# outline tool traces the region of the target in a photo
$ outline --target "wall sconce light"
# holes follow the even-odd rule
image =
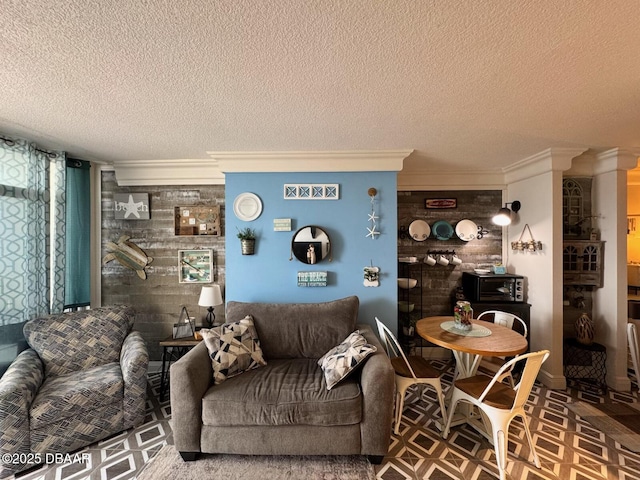
[[[507,202],[504,207],[500,209],[496,215],[492,217],[492,222],[497,225],[504,226],[509,225],[512,220],[511,216],[512,212],[516,213],[520,210],[521,206],[520,201],[516,201],[511,202]],[[506,206],[511,205],[511,210]]]

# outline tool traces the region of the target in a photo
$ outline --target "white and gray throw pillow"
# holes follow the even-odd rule
[[[229,378],[247,371],[268,364],[264,359],[258,336],[251,316],[247,315],[244,319],[231,323],[227,323],[212,329],[204,329],[200,331],[208,350],[212,362],[214,383],[219,384]]]
[[[365,338],[357,329],[337,346],[332,348],[322,357],[317,361],[323,370],[328,391],[354,371],[368,356],[374,353],[377,349],[374,345],[368,344]]]

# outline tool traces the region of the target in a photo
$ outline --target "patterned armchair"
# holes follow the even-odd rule
[[[14,461],[30,456],[18,454],[40,453],[43,459],[46,454],[68,453],[144,422],[145,415],[148,357],[146,346],[140,332],[132,332],[134,309],[124,306],[111,306],[96,309],[48,316],[27,322],[24,327],[24,335],[30,347],[18,356],[0,380],[0,459],[6,459],[5,454],[13,454],[11,463],[0,463],[0,478],[4,478],[34,465]]]

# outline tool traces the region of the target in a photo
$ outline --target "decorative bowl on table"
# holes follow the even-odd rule
[[[409,313],[413,311],[415,306],[414,303],[411,303],[407,301],[399,301],[398,304],[399,311],[405,313]]]
[[[413,288],[415,287],[417,283],[417,279],[409,278],[398,278],[398,284],[400,288],[407,289]]]

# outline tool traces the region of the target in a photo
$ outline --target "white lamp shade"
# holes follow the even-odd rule
[[[198,303],[198,305],[206,307],[215,306],[223,304],[223,301],[220,286],[216,284],[208,286],[203,286],[201,292]]]

